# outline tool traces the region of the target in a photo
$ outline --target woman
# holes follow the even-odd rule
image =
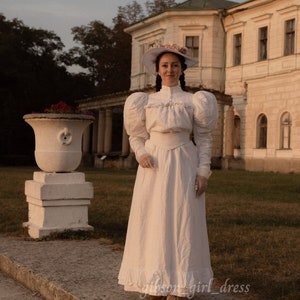
[[[216,100],[213,94],[207,92],[185,93],[184,70],[197,62],[185,54],[187,50],[176,45],[159,45],[151,48],[144,56],[144,63],[149,70],[157,72],[157,92],[153,94],[135,93],[127,98],[124,109],[124,124],[129,137],[130,143],[139,164],[134,190],[123,259],[119,275],[119,283],[123,285],[125,290],[138,292],[144,295],[150,295],[150,299],[182,299],[189,298],[209,284],[213,276],[211,268],[205,214],[205,191],[210,173],[211,145],[211,132],[215,127],[218,117]],[[193,134],[195,145],[191,140]]]

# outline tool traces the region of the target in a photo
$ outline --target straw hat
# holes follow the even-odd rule
[[[197,60],[194,58],[188,55],[188,49],[175,44],[164,44],[166,45],[158,44],[153,44],[149,49],[149,50],[145,52],[143,62],[146,67],[152,74],[156,74],[156,60],[157,58],[161,53],[168,52],[174,53],[179,55],[185,58],[185,64],[189,67],[193,66],[193,65],[197,64]]]

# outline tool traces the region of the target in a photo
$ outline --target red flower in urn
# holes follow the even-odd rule
[[[46,113],[50,113],[67,114],[76,114],[83,113],[77,107],[71,106],[65,103],[64,101],[60,101],[60,102],[51,105],[50,108],[47,108],[43,111]]]

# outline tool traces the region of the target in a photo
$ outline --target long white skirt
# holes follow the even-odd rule
[[[147,140],[145,149],[154,157],[156,167],[152,169],[139,167],[134,188],[123,259],[119,275],[119,284],[124,285],[124,290],[138,292],[143,294],[158,295],[165,295],[170,294],[182,297],[192,295],[209,285],[213,276],[211,268],[205,213],[205,194],[197,198],[195,188],[196,170],[198,163],[196,148],[191,141],[183,145],[172,147],[162,147]]]

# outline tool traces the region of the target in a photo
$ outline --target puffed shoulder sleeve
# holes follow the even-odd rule
[[[148,94],[139,92],[138,93],[134,93],[127,98],[125,103],[124,110],[124,124],[126,131],[129,136],[129,139],[131,147],[135,153],[137,161],[142,155],[147,153],[145,149],[145,141],[150,137],[146,129],[145,122],[145,110],[144,108],[148,101]]]
[[[203,176],[207,178],[210,176],[211,152],[212,148],[212,142],[211,131],[215,129],[217,124],[218,118],[218,109],[217,102],[215,97],[212,93],[204,91],[200,91],[193,95],[194,117],[194,129],[193,127],[194,140],[196,144],[199,159],[197,173],[198,175]]]

